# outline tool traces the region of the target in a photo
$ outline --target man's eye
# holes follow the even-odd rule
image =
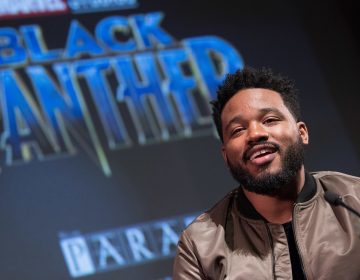
[[[264,120],[264,124],[268,124],[273,123],[279,121],[279,119],[275,118],[269,118]]]
[[[240,133],[245,129],[242,127],[238,127],[240,128],[234,128],[236,129],[232,130],[231,135],[235,135]]]

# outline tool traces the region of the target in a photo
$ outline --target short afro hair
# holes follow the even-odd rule
[[[217,99],[210,102],[212,106],[212,115],[217,131],[222,142],[223,142],[221,115],[224,107],[231,97],[240,91],[251,88],[262,88],[271,90],[280,94],[285,105],[289,110],[297,122],[301,120],[300,106],[297,93],[298,91],[295,86],[293,81],[279,74],[274,74],[270,68],[255,69],[247,66],[244,69],[238,70],[233,74],[228,74],[223,82],[219,87],[217,91]]]

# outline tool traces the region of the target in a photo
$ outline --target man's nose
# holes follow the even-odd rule
[[[247,138],[248,142],[256,142],[268,140],[269,136],[269,134],[265,127],[264,128],[263,124],[256,122],[250,124],[247,130],[248,133]]]

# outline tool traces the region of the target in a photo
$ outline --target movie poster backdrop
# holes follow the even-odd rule
[[[221,145],[212,122],[209,101],[215,98],[217,87],[226,74],[248,65],[258,67],[267,66],[296,80],[300,91],[304,118],[308,123],[311,143],[307,150],[306,165],[309,171],[320,169],[344,171],[358,175],[359,165],[351,141],[343,127],[312,49],[311,41],[305,32],[292,1],[283,1],[270,5],[263,3],[263,9],[256,9],[254,4],[231,1],[226,2],[198,0],[193,1],[91,0],[3,0],[0,6],[0,279],[46,279],[56,280],[73,279],[171,279],[172,263],[179,234],[201,212],[208,209],[229,191],[237,186],[229,174],[220,154]]]

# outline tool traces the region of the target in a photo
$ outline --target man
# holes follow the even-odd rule
[[[346,203],[359,210],[360,206],[360,178],[334,172],[322,172],[308,173],[303,167],[303,151],[309,140],[307,127],[301,120],[300,109],[293,83],[280,75],[275,75],[268,69],[245,68],[227,76],[222,86],[219,87],[217,99],[212,102],[213,116],[222,144],[222,155],[231,173],[240,185],[210,210],[199,216],[183,233],[179,241],[174,266],[173,280],[184,279],[360,279],[360,219],[342,207],[330,205],[323,197],[326,190],[340,194]]]

